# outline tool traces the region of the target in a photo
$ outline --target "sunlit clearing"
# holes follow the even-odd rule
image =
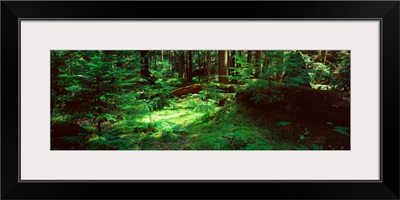
[[[184,126],[188,125],[195,122],[205,115],[205,113],[197,112],[187,109],[177,109],[173,110],[165,110],[155,111],[150,115],[152,116],[145,116],[138,120],[138,122],[151,123],[163,122],[167,122]]]

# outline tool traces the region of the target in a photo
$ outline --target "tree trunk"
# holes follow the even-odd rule
[[[231,64],[230,66],[231,62],[231,54],[230,56],[231,52],[232,51],[227,51],[227,61],[228,59],[227,65],[228,71],[228,75],[231,75],[232,71],[231,73]]]
[[[250,65],[252,65],[252,51],[249,51],[248,49],[247,54],[247,63]]]
[[[169,53],[169,62],[170,66],[169,70],[172,71],[173,70],[174,62],[174,51],[171,50]]]
[[[110,50],[106,50],[105,49],[104,54],[108,55],[112,55],[115,54],[116,51]]]
[[[322,50],[318,50],[319,61],[322,62]]]
[[[149,83],[154,84],[155,82],[154,78],[151,75],[149,69],[149,62],[148,55],[149,51],[140,51],[141,63],[142,67],[140,73],[141,73],[141,77],[147,80],[148,80]]]
[[[236,74],[236,57],[235,59],[236,51],[234,50],[232,50],[230,56],[229,65],[229,69],[233,69],[234,70],[229,70],[230,74],[229,72],[230,75]]]
[[[142,77],[148,77],[150,73],[149,70],[148,60],[149,60],[147,56],[147,55],[149,51],[140,51],[141,63],[142,67],[141,72]]]
[[[178,68],[179,78],[183,78],[184,66],[185,64],[184,51],[181,51],[179,55],[179,64]]]
[[[197,94],[201,91],[207,88],[199,83],[197,83],[195,84],[189,85],[178,89],[172,92],[173,95],[175,96],[179,96],[186,95],[190,93],[193,94]]]
[[[207,59],[206,57],[207,61],[206,71],[207,81],[209,84],[210,80],[210,74],[211,58],[211,51],[207,51]]]
[[[228,65],[227,51],[218,51],[218,66],[219,78],[219,82],[222,83],[226,84],[229,83],[229,79],[225,76],[228,76],[228,70],[227,63]]]
[[[265,51],[264,54],[265,56],[264,61],[264,65],[262,69],[261,68],[261,73],[263,73],[263,71],[268,70],[269,70],[269,64],[268,51]]]
[[[198,69],[200,72],[201,64],[201,60],[200,51],[198,51],[198,68],[200,69]],[[198,82],[202,81],[201,80],[201,73],[199,73],[198,76]]]
[[[284,75],[285,77],[286,71],[284,67],[283,69],[280,76],[279,77],[279,81],[277,82],[281,83],[283,79]],[[286,61],[285,51],[286,52],[285,50],[282,51],[283,57],[282,64],[285,65]]]
[[[192,67],[193,69],[192,60],[192,51],[188,51],[188,62],[187,77],[187,82],[192,82]]]
[[[262,52],[261,50],[257,50],[256,53],[256,70],[255,77],[258,78],[262,70]]]

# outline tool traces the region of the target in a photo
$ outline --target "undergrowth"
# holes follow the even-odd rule
[[[103,122],[103,133],[96,133],[94,125],[89,118],[78,123],[92,134],[82,134],[62,138],[63,142],[71,145],[73,149],[104,150],[325,150],[325,144],[318,141],[314,138],[315,131],[301,125],[298,121],[293,119],[279,111],[264,112],[236,102],[233,95],[225,94],[214,95],[212,91],[207,91],[197,94],[192,94],[180,99],[176,99],[171,103],[162,107],[145,112],[135,112],[137,115],[129,115],[117,121]],[[348,128],[334,125],[330,122],[327,124],[333,132],[348,136]],[[63,121],[62,117],[55,117],[54,121]],[[225,101],[224,105],[218,104],[221,100]]]

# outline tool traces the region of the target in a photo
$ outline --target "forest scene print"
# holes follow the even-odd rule
[[[350,150],[350,50],[263,50],[218,49],[214,50],[51,50],[51,111],[50,128],[51,150]]]

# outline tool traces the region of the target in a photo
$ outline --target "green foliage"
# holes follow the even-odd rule
[[[146,85],[139,88],[141,96],[140,97],[141,99],[145,99],[146,104],[148,105],[148,109],[152,111],[153,110],[158,110],[163,108],[167,106],[171,106],[173,103],[175,99],[170,99],[172,91],[176,89],[176,87],[171,86],[165,83],[158,83],[154,85]]]
[[[192,148],[199,149],[222,150],[271,150],[272,148],[263,138],[263,137],[249,127],[238,127],[226,124],[222,124],[224,125],[219,125],[212,130],[212,133],[209,134],[199,135],[193,143]]]
[[[217,101],[213,99],[205,99],[207,98],[206,93],[201,93],[199,94],[192,94],[187,97],[189,105],[194,111],[199,112],[205,113],[207,117],[210,117],[215,111]]]
[[[317,86],[321,88],[327,88],[331,90],[344,91],[346,92],[350,90],[350,51],[345,50],[335,51],[323,51],[299,51],[306,64],[308,69],[310,69],[309,76],[310,74],[311,84]]]
[[[335,125],[331,122],[326,122],[326,124],[333,126],[333,131],[341,134],[346,136],[350,136],[350,135],[347,131],[351,130],[349,129],[351,128],[340,126],[334,126]]]
[[[289,125],[293,123],[291,122],[281,121],[277,123],[276,126],[280,126],[284,127]]]
[[[102,114],[98,116],[95,120],[98,121],[105,121],[103,120],[110,121],[115,121],[113,122],[117,121],[117,115],[116,115],[105,113],[106,114]]]
[[[305,139],[305,136],[303,135],[299,135],[300,139],[301,140]]]
[[[306,139],[306,136],[310,134],[310,131],[306,130],[306,131],[299,135],[299,139],[300,138],[299,140],[302,140]]]
[[[126,150],[133,149],[135,145],[132,141],[133,140],[129,140],[126,138],[122,138],[108,134],[103,134],[102,136],[95,139],[91,140],[87,148],[89,150]]]
[[[225,92],[223,90],[218,88],[217,85],[213,84],[209,84],[206,90],[203,90],[199,92],[198,97],[199,97],[204,100],[206,99],[210,99],[216,101],[220,100],[220,99],[224,98],[224,95],[221,93]]]
[[[202,102],[195,107],[195,111],[197,111],[207,113],[207,115],[209,115],[215,111],[215,101],[211,99],[206,100],[208,101],[200,101]]]
[[[312,145],[312,149],[317,150],[324,150],[323,146],[318,145],[314,144]]]
[[[303,146],[297,146],[299,147],[295,147],[294,150],[309,150],[307,147]]]
[[[272,104],[280,102],[284,100],[286,100],[285,99],[281,93],[274,91],[275,92],[271,92],[271,94],[260,93],[256,93],[251,99],[252,100],[257,104]]]
[[[342,50],[343,51],[338,51],[338,54],[335,60],[337,63],[334,70],[333,74],[333,79],[331,84],[335,90],[344,91],[350,91],[350,51]]]
[[[57,97],[57,104],[60,108],[61,112],[72,114],[71,120],[77,118],[80,113],[82,117],[88,117],[95,121],[100,123],[104,121],[117,121],[118,116],[115,111],[119,110],[118,105],[121,101],[120,95],[135,83],[137,79],[129,76],[129,69],[135,70],[130,67],[123,68],[118,66],[117,63],[124,62],[126,57],[131,53],[122,51],[117,53],[122,57],[116,57],[107,53],[106,51],[52,51],[51,57],[53,66],[52,83],[53,94]],[[66,60],[70,62],[67,63],[59,63]],[[121,60],[116,60],[116,58],[121,58]]]
[[[112,134],[116,134],[116,135],[120,134],[124,134],[141,133],[149,131],[149,125],[146,123],[137,122],[134,118],[133,119],[125,120],[121,120],[117,122],[112,124],[109,131]]]
[[[272,89],[270,84],[268,81],[261,79],[248,83],[246,88],[245,91],[250,93],[254,95],[250,99],[257,104],[270,104],[270,105],[284,101],[285,101],[285,97],[284,96],[280,91]]]
[[[157,131],[165,133],[170,133],[185,134],[187,133],[187,129],[183,127],[176,124],[165,122],[161,122],[162,121],[154,123],[155,131]]]
[[[283,82],[288,86],[308,86],[310,81],[309,71],[311,71],[305,67],[305,63],[301,56],[300,52],[298,51],[283,51],[283,56],[284,62],[282,63],[280,68],[277,68],[280,70],[274,70],[283,74],[282,82]]]
[[[336,132],[346,136],[350,136],[350,135],[347,131],[351,129],[347,127],[337,126],[335,126],[333,130]]]
[[[311,148],[311,136],[309,131],[293,131],[296,126],[290,126],[291,122],[280,121],[275,125],[276,119],[270,120],[269,127],[260,128],[243,116],[243,110],[239,112],[235,100],[236,92],[247,93],[248,99],[259,106],[267,105],[271,107],[276,106],[283,109],[285,116],[277,119],[278,121],[283,119],[295,121],[290,116],[300,113],[300,108],[292,101],[284,88],[299,87],[309,87],[346,92],[350,92],[350,51],[331,51],[281,50],[253,51],[253,59],[248,59],[248,51],[237,50],[233,60],[229,59],[229,84],[215,83],[218,76],[218,67],[217,51],[210,51],[210,82],[205,83],[205,68],[207,64],[206,51],[192,51],[192,70],[200,77],[192,79],[202,84],[202,90],[197,94],[190,94],[186,96],[174,96],[174,91],[187,85],[188,59],[186,54],[184,60],[184,70],[179,72],[180,51],[150,51],[143,57],[139,51],[99,51],[51,50],[51,125],[60,124],[71,124],[84,131],[85,135],[71,135],[52,138],[52,142],[66,145],[68,149],[115,150],[133,150],[190,149],[239,150],[304,149]],[[293,144],[276,137],[269,128],[295,134]],[[337,126],[330,122],[326,122],[333,127],[333,131],[350,137],[349,128]],[[150,75],[143,75],[143,70],[148,65]],[[319,149],[323,146],[313,146],[312,149]],[[149,60],[147,65],[143,64],[145,58]],[[153,77],[154,81],[147,77]],[[301,147],[298,141],[302,141]]]

